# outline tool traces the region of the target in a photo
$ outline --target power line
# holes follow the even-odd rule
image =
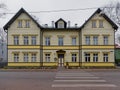
[[[69,9],[59,10],[55,10],[43,11],[35,11],[37,12],[33,11],[29,12],[30,13],[48,13],[61,12],[74,11],[87,10],[100,8],[116,8],[114,7],[93,7],[91,8],[83,8],[73,9]],[[6,14],[16,14],[14,13],[3,13]]]

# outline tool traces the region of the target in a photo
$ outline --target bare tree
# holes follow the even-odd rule
[[[5,15],[5,14],[6,8],[7,10],[6,4],[2,3],[0,3],[0,18]]]

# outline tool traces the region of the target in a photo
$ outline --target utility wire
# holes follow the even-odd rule
[[[100,8],[116,8],[114,7],[93,7],[91,8],[85,8],[73,9],[68,9],[60,10],[56,10],[44,11],[35,11],[37,12],[34,11],[28,13],[48,13],[61,12],[74,11],[87,10]],[[16,14],[14,13],[2,13],[5,14]]]

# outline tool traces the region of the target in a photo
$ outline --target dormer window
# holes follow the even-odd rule
[[[64,28],[64,22],[58,22],[58,28]]]
[[[66,28],[67,24],[64,20],[60,18],[57,22],[56,20],[55,27],[58,28]]]

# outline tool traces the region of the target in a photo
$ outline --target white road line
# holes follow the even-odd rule
[[[118,87],[116,85],[112,84],[53,84],[52,87]]]
[[[72,74],[66,75],[63,74],[59,75],[57,73],[56,77],[60,76],[58,77],[62,76],[60,77],[65,76],[95,76],[93,75],[86,75],[78,74],[80,75],[76,74],[74,74],[70,75]]]
[[[69,78],[74,79],[83,79],[81,78],[86,79],[99,79],[99,77],[54,77],[56,78],[63,79],[61,78],[66,79],[71,79]]]
[[[106,80],[54,80],[54,82],[106,82]]]

